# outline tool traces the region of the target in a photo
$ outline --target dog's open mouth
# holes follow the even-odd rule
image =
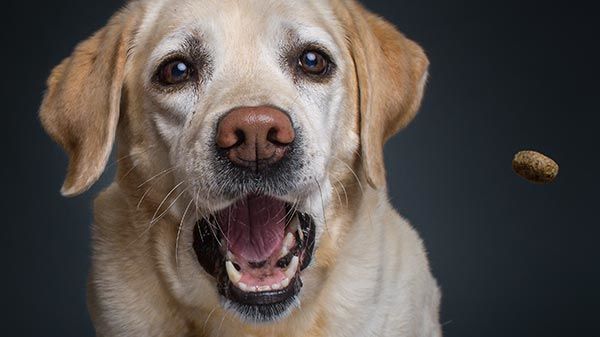
[[[305,214],[295,211],[291,205],[273,197],[261,195],[249,195],[227,208],[199,221],[194,230],[194,248],[199,262],[206,271],[216,278],[219,292],[225,299],[225,305],[237,312],[245,320],[256,322],[267,322],[285,316],[298,301],[297,296],[302,286],[301,273],[310,263],[314,249],[315,237],[315,227],[312,218]]]

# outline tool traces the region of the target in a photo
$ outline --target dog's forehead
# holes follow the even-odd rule
[[[292,33],[312,38],[319,37],[326,45],[333,45],[343,38],[336,31],[336,21],[328,2],[321,0],[305,1],[283,0],[155,0],[149,2],[144,19],[138,32],[138,38],[155,45],[166,38],[194,33],[200,34],[208,40],[214,39],[213,44],[217,43],[221,46],[226,46],[228,42],[235,45],[238,50],[241,43],[251,44],[261,41],[273,41],[285,37],[285,33]]]

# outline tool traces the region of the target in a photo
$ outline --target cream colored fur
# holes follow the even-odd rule
[[[70,155],[69,169],[62,193],[71,196],[85,191],[103,172],[114,138],[118,148],[118,172],[114,183],[99,195],[94,204],[93,249],[89,285],[89,307],[98,336],[268,336],[305,337],[440,336],[438,287],[430,272],[422,242],[412,227],[394,211],[387,199],[382,144],[413,118],[421,101],[429,63],[421,48],[398,32],[394,27],[351,0],[218,0],[140,0],[131,2],[100,31],[77,47],[74,53],[52,72],[40,114],[45,129]],[[203,215],[232,203],[218,193],[220,183],[212,171],[206,145],[211,142],[211,131],[220,115],[234,107],[268,104],[284,108],[307,135],[306,164],[298,174],[308,179],[281,199],[299,202],[299,208],[316,218],[318,235],[314,263],[302,273],[301,306],[279,322],[261,325],[246,324],[221,305],[214,281],[200,266],[191,247],[194,222]],[[211,76],[194,90],[188,87],[175,92],[162,92],[151,82],[155,67],[167,54],[179,50],[192,36],[211,58]],[[330,50],[337,67],[334,76],[325,83],[297,83],[282,67],[278,58],[282,45],[298,40],[315,42]]]

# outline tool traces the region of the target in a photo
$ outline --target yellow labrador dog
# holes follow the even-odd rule
[[[45,129],[67,152],[71,161],[61,194],[72,197],[88,189],[103,172],[116,138],[118,170],[114,183],[99,195],[94,204],[93,253],[89,284],[89,307],[98,336],[312,336],[441,336],[438,316],[440,293],[430,271],[421,240],[413,228],[394,211],[386,197],[383,143],[411,120],[419,107],[429,63],[422,49],[388,23],[351,0],[142,0],[130,2],[102,29],[83,43],[51,73],[40,114]]]

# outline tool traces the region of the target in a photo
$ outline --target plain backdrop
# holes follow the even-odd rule
[[[430,79],[422,108],[415,122],[386,145],[390,201],[420,232],[428,249],[432,270],[443,291],[441,315],[445,337],[591,336],[597,334],[600,296],[598,194],[599,161],[598,156],[598,13],[591,5],[579,1],[557,2],[502,0],[481,1],[407,0],[403,1],[365,1],[368,7],[386,17],[425,48],[431,60]],[[74,199],[63,199],[58,193],[66,167],[66,157],[42,131],[36,114],[50,69],[68,55],[75,44],[98,30],[121,5],[121,1],[5,0],[0,4],[2,145],[2,215],[0,291],[2,295],[1,336],[81,337],[94,335],[85,304],[85,288],[90,252],[91,199],[112,180],[114,164],[91,191]],[[511,172],[512,154],[521,149],[536,149],[553,157],[562,167],[556,183],[542,186],[530,184]]]

